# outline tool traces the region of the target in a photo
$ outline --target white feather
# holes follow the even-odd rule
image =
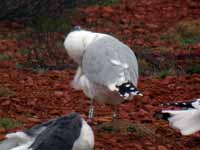
[[[115,59],[109,61],[114,65],[119,66],[121,66],[125,69],[126,69],[130,66],[128,64],[124,63],[124,64],[119,61],[120,60],[113,60]]]
[[[92,90],[89,89],[92,89],[92,85],[85,75],[82,73],[82,71],[81,67],[78,67],[77,72],[76,70],[76,74],[72,82],[73,89],[74,87],[76,90],[80,90],[83,89],[84,93],[91,98],[92,98],[94,97],[92,93]]]
[[[24,143],[30,141],[32,138],[23,132],[17,132],[15,133],[11,133],[6,135],[6,138],[10,139],[13,138],[17,139],[19,142],[20,143]]]
[[[91,128],[86,122],[83,118],[82,120],[83,125],[82,123],[82,125],[81,132],[79,137],[75,142],[73,146],[72,150],[93,150],[94,144],[94,136],[93,132]]]
[[[27,133],[21,132],[17,132],[15,133],[11,133],[6,135],[6,137],[7,139],[0,144],[0,150],[28,150],[28,148],[33,142],[34,140],[35,139],[31,137],[26,134]]]
[[[196,101],[192,103],[192,106],[200,111],[200,98],[199,98],[197,99],[196,100]]]
[[[191,109],[187,110],[164,110],[161,112],[166,113],[172,114],[170,115],[173,116],[168,119],[172,127],[177,129],[180,130],[181,134],[184,135],[189,135],[194,133],[200,130],[200,111],[195,109]]]
[[[118,60],[110,60],[111,63],[118,66],[121,66],[123,64]]]
[[[78,67],[77,71],[76,72],[75,76],[72,82],[72,85],[74,89],[80,90],[81,88],[81,86],[80,79],[83,74],[82,75],[82,71],[81,67]]]
[[[82,75],[80,78],[79,82],[80,88],[81,86],[83,90],[86,95],[91,98],[94,98],[94,90],[91,90],[95,88],[93,88],[91,83],[85,75]]]
[[[11,149],[12,150],[32,150],[32,148],[29,149],[29,148],[33,142],[34,140],[27,142],[26,143]]]

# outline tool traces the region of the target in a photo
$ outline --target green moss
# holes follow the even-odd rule
[[[103,126],[102,129],[107,132],[111,133],[112,132],[117,132],[119,130],[117,129],[111,125],[106,125],[108,126]]]
[[[138,59],[139,66],[139,70],[140,74],[144,75],[145,74],[149,74],[150,72],[148,71],[152,70],[151,67],[151,65],[144,59]]]
[[[48,71],[49,71],[49,69],[44,67],[39,67],[39,66],[35,68],[32,68],[32,71],[38,73],[44,73]]]
[[[166,47],[160,47],[160,53],[163,54],[164,54],[170,50]]]
[[[108,1],[104,1],[103,4],[105,6],[113,5],[119,3],[121,1],[119,0],[106,0]]]
[[[174,73],[173,69],[167,69],[165,70],[161,70],[158,74],[157,72],[157,77],[161,79],[163,79],[168,76],[175,74]]]
[[[188,74],[194,74],[195,73],[200,74],[200,61],[196,64],[194,64],[188,67],[186,71]]]
[[[0,128],[10,129],[18,127],[19,127],[23,124],[21,122],[13,120],[9,118],[0,118]]]
[[[192,38],[182,37],[181,39],[180,37],[180,42],[182,46],[186,46],[200,43],[200,37],[199,39],[197,38]]]
[[[9,60],[11,60],[11,57],[8,55],[4,53],[0,53],[0,61]]]
[[[176,27],[176,31],[179,36],[184,39],[186,38],[189,39],[200,39],[200,20],[186,20],[179,22]]]
[[[172,28],[166,33],[160,36],[160,39],[171,43],[176,43],[181,45],[182,46],[186,46],[200,43],[200,20],[184,20],[177,23],[174,28]]]
[[[130,132],[134,133],[135,136],[140,137],[144,137],[144,136],[149,134],[153,134],[153,131],[149,128],[143,125],[139,124],[134,124],[130,125],[127,129],[128,132]]]
[[[29,25],[31,27],[35,30],[41,32],[64,32],[66,33],[70,31],[72,27],[70,23],[69,25],[69,21],[68,23],[67,20],[58,18],[58,19],[53,18],[45,16],[42,16],[36,19],[38,20],[33,23],[34,22],[30,22]]]
[[[31,50],[29,49],[24,49],[20,51],[20,54],[24,56],[26,56],[30,54],[31,52]]]
[[[15,92],[7,88],[0,86],[0,97],[7,97],[15,95]]]
[[[116,4],[120,2],[120,0],[89,0],[87,3],[90,5],[95,5],[108,6]]]
[[[153,132],[152,129],[147,126],[143,124],[137,123],[132,123],[126,120],[115,120],[112,122],[104,123],[98,126],[98,128],[104,131],[111,133],[121,132],[128,133],[126,132],[133,133],[133,136],[139,137],[143,137],[148,134],[153,134],[154,130]]]
[[[171,40],[171,35],[169,34],[164,34],[160,36],[160,40],[169,41]]]

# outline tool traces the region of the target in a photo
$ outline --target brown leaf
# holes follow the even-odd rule
[[[168,150],[165,146],[161,145],[158,145],[158,150]]]

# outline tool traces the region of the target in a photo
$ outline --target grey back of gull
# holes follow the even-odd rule
[[[111,83],[117,83],[120,77],[124,75],[126,80],[132,82],[135,86],[137,85],[138,77],[138,67],[137,60],[133,51],[127,46],[115,38],[114,38],[110,36],[106,36],[102,38],[93,42],[87,47],[84,55],[83,56],[82,65],[84,74],[85,74],[90,81],[104,85],[108,85]]]

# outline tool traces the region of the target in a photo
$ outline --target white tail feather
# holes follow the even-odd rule
[[[9,139],[13,138],[11,139],[15,139],[22,143],[27,142],[31,140],[31,137],[27,135],[23,132],[18,132],[14,133],[11,133],[6,135],[7,138]]]
[[[76,74],[72,82],[72,87],[75,89],[80,90],[81,88],[80,79],[83,74],[82,75],[82,71],[81,67],[78,67],[77,72],[76,70]]]

